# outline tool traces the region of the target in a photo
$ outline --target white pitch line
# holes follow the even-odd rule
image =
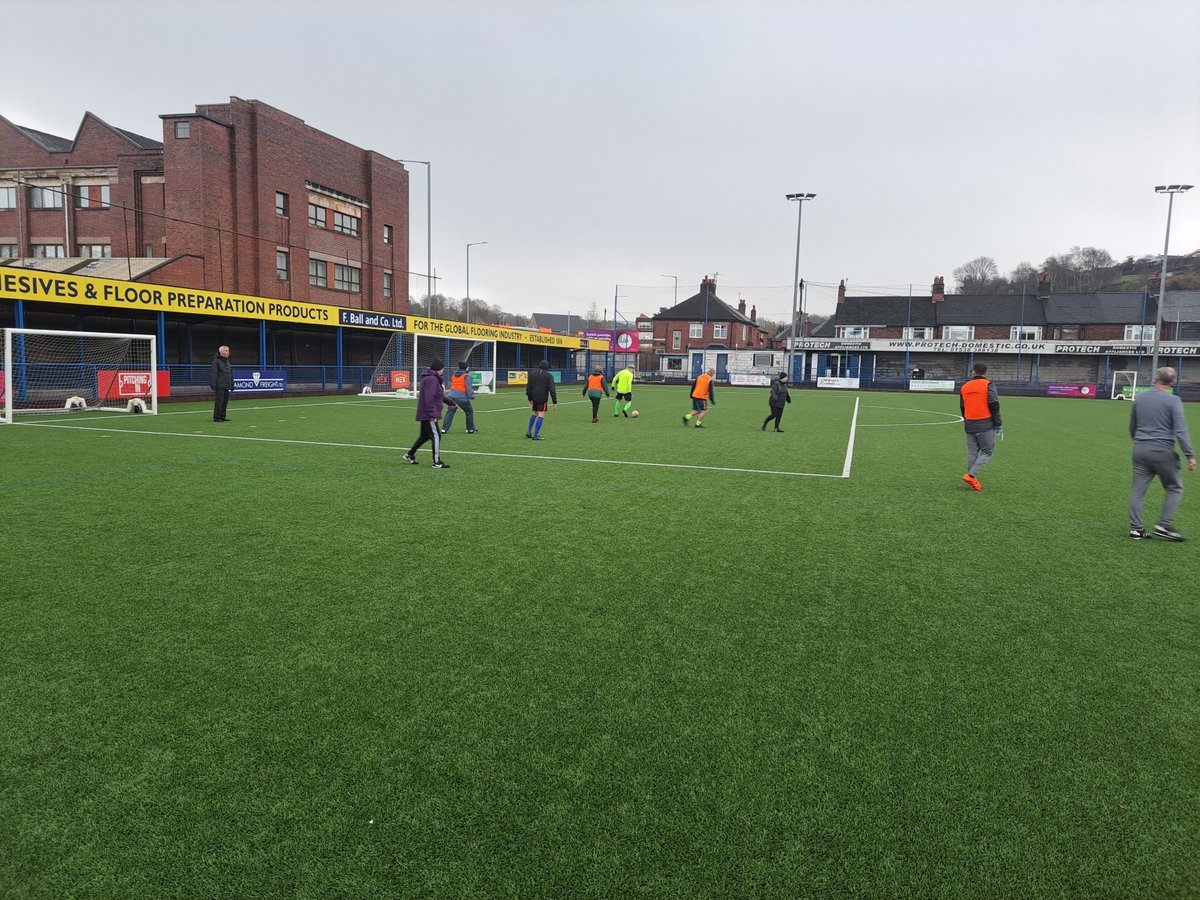
[[[442,450],[447,454],[516,459],[531,459],[611,465],[709,471],[794,477],[839,478],[848,477],[848,470],[841,475],[714,466],[675,464],[621,460],[546,456],[542,455],[453,450]],[[203,434],[167,432],[30,422],[16,423],[26,427],[42,427],[69,430],[95,431],[119,434],[133,434],[240,441],[281,444],[379,450],[398,452],[405,449],[397,446],[268,438],[222,434]]]
[[[951,421],[934,422],[892,423],[870,424],[863,424],[858,427],[902,427],[935,426],[961,423],[963,419],[961,415],[931,410],[913,408],[878,406],[867,406],[868,409],[878,409],[898,411],[908,411],[932,415],[943,416]]]
[[[852,460],[857,424],[857,418],[859,406],[859,398],[855,398],[855,403],[846,455],[842,474],[841,478],[849,478],[851,469]]]

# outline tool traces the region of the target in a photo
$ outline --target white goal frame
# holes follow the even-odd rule
[[[21,328],[5,328],[4,332],[3,403],[0,423],[11,424],[16,414],[51,413],[75,410],[114,412],[142,412],[156,415],[158,407],[158,378],[157,339],[156,335]],[[74,384],[48,385],[39,389],[47,393],[57,392],[62,395],[46,405],[21,408],[19,394],[29,390],[29,368],[40,363],[22,358],[26,351],[17,339],[26,336],[46,336],[83,339],[122,340],[144,343],[147,347],[145,362],[139,359],[127,365],[124,359],[109,362],[91,361],[63,364],[84,369],[91,367],[94,372],[86,384],[77,375]],[[149,377],[139,383],[148,383],[148,389],[131,393],[126,397],[120,393],[123,374],[142,375],[148,372]],[[116,372],[104,397],[99,394],[99,373],[101,369]]]
[[[1136,398],[1137,392],[1138,372],[1130,370],[1115,370],[1113,376],[1111,398],[1115,400],[1124,399],[1132,400]],[[1127,397],[1124,391],[1125,386],[1131,388]]]
[[[497,341],[493,339],[476,339],[468,337],[433,335],[418,333],[414,336],[414,388],[419,389],[420,374],[434,358],[441,359],[444,365],[443,379],[448,384],[449,377],[455,372],[460,361],[467,357],[471,371],[486,373],[482,383],[474,388],[477,394],[494,393],[496,388],[496,357]],[[469,360],[478,348],[485,348],[482,355],[489,360],[488,365],[478,364]],[[451,347],[450,352],[446,354],[447,341]]]

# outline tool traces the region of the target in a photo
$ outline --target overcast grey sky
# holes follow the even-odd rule
[[[86,109],[116,126],[161,139],[160,115],[237,96],[267,102],[347,141],[392,157],[432,160],[433,260],[442,293],[464,296],[467,242],[488,241],[471,251],[471,294],[514,312],[584,313],[592,303],[611,314],[614,292],[627,318],[672,304],[676,274],[680,300],[696,292],[703,275],[716,273],[721,299],[757,305],[760,316],[786,320],[790,311],[798,209],[785,193],[815,192],[804,210],[800,266],[813,312],[831,312],[839,278],[859,293],[926,291],[931,280],[982,254],[995,258],[1002,272],[1078,245],[1103,247],[1115,257],[1162,253],[1168,203],[1152,187],[1166,182],[1200,182],[1200,4],[1193,0],[894,0],[607,0],[460,0],[368,2],[171,2],[44,0],[0,56],[0,113],[22,125],[72,137]],[[424,166],[412,166],[411,290],[423,294],[426,251]],[[1175,200],[1171,252],[1200,250],[1199,189]]]

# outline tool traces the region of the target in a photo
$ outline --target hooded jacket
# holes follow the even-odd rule
[[[430,368],[426,368],[422,373],[415,417],[417,421],[438,421],[441,417],[443,405],[458,406],[451,400],[446,398],[440,373]]]

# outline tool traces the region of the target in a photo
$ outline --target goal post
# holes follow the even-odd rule
[[[11,328],[4,330],[4,366],[0,376],[0,393],[3,397],[2,423],[12,423],[16,415],[59,412],[75,410],[156,413],[158,404],[157,339],[155,335]]]
[[[413,349],[414,339],[411,334],[400,332],[393,332],[370,377],[360,393],[364,395],[390,397],[405,396],[416,388],[413,359]]]
[[[443,378],[448,382],[450,375],[456,371],[460,362],[466,362],[471,373],[474,390],[479,394],[494,393],[496,388],[496,341],[418,334],[414,338],[414,379],[419,379],[421,373],[435,359],[442,360],[444,367]]]
[[[1133,400],[1137,393],[1138,375],[1137,371],[1118,370],[1113,372],[1111,399],[1122,399]]]

